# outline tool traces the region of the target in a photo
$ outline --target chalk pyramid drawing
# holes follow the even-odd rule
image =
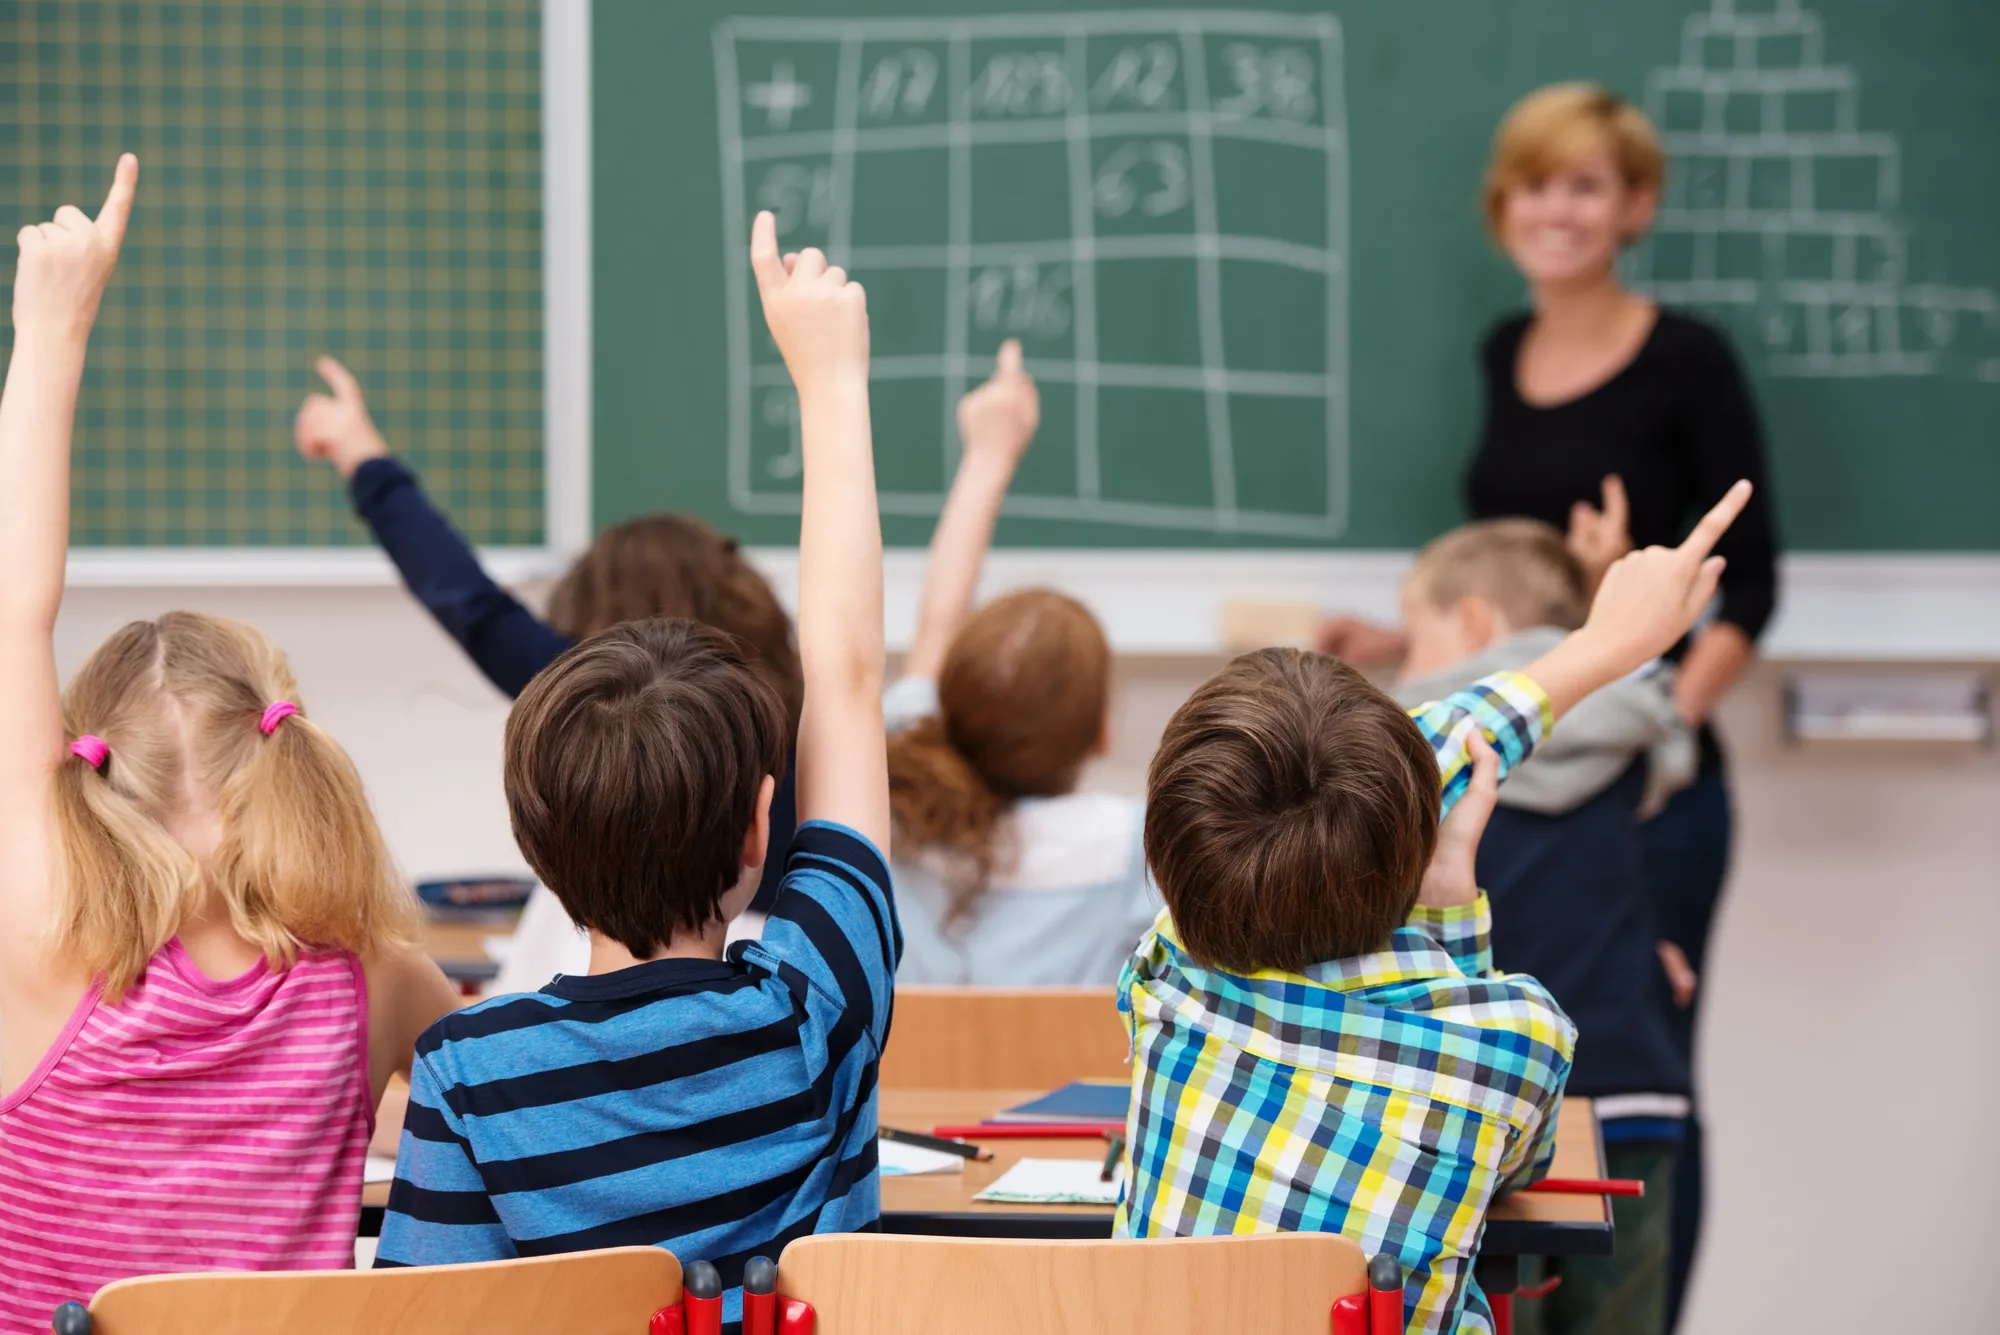
[[[1748,320],[1772,375],[1851,378],[1950,375],[2000,382],[2000,292],[1909,280],[1906,229],[1897,216],[1902,154],[1895,136],[1861,128],[1859,80],[1853,68],[1825,63],[1822,20],[1795,0],[1713,0],[1709,9],[1685,20],[1679,64],[1649,74],[1645,99],[1672,162],[1654,235],[1630,259],[1632,282],[1668,303],[1707,309]]]

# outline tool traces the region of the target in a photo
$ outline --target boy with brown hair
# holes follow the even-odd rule
[[[1708,554],[1750,495],[1740,482],[1679,548],[1637,551],[1608,570],[1585,626],[1520,673],[1500,673],[1409,715],[1345,664],[1322,655],[1270,649],[1240,657],[1197,691],[1170,722],[1148,776],[1145,850],[1167,908],[1128,966],[1119,991],[1136,1046],[1127,1182],[1118,1231],[1136,1237],[1311,1229],[1340,1232],[1407,1267],[1406,1316],[1413,1331],[1492,1330],[1491,1315],[1470,1271],[1491,1197],[1546,1173],[1575,1030],[1539,983],[1491,972],[1488,908],[1475,883],[1472,859],[1504,771],[1527,757],[1546,729],[1587,695],[1655,657],[1683,635],[1712,595],[1723,563]]]
[[[505,783],[515,832],[530,865],[590,935],[590,974],[559,977],[538,993],[497,997],[441,1020],[421,1041],[378,1265],[428,1265],[651,1243],[716,1264],[728,1288],[724,1318],[738,1321],[742,1263],[807,1233],[864,1229],[878,1220],[875,1077],[901,945],[885,858],[890,826],[883,718],[882,558],[870,436],[867,315],[862,290],[814,249],[781,260],[771,214],[756,220],[750,252],[768,324],[799,392],[805,466],[801,528],[799,643],[806,691],[796,756],[801,824],[763,938],[724,950],[725,926],[755,892],[789,737],[784,705],[747,643],[691,621],[628,621],[572,648],[531,681],[508,720]]]

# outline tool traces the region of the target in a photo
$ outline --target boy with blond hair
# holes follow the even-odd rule
[[[1671,670],[1655,664],[1603,688],[1581,702],[1501,790],[1476,861],[1479,878],[1493,905],[1492,949],[1497,966],[1538,978],[1577,1025],[1579,1038],[1567,1090],[1593,1099],[1611,1176],[1645,1181],[1646,1196],[1613,1201],[1618,1247],[1612,1256],[1555,1258],[1541,1264],[1564,1280],[1532,1313],[1547,1334],[1658,1335],[1665,1322],[1672,1179],[1692,1087],[1688,1060],[1675,1043],[1671,1026],[1674,986],[1666,962],[1677,952],[1662,938],[1643,874],[1640,821],[1693,776],[1697,755],[1694,735],[1673,709]],[[1409,654],[1393,694],[1406,705],[1441,697],[1494,672],[1523,668],[1581,624],[1587,611],[1586,575],[1558,530],[1533,519],[1502,519],[1466,524],[1422,550],[1402,590]]]
[[[1679,547],[1636,551],[1608,569],[1586,624],[1520,673],[1501,673],[1409,715],[1352,669],[1327,656],[1272,649],[1241,656],[1197,691],[1170,721],[1148,775],[1146,855],[1167,907],[1127,968],[1119,989],[1134,1041],[1134,1093],[1128,1128],[1128,1185],[1117,1223],[1125,1236],[1172,1236],[1307,1230],[1340,1232],[1406,1266],[1406,1322],[1418,1332],[1492,1331],[1492,1316],[1471,1271],[1491,1198],[1546,1174],[1575,1032],[1538,982],[1492,972],[1489,908],[1476,886],[1472,857],[1502,774],[1526,758],[1548,728],[1589,694],[1659,655],[1685,632],[1713,594],[1723,563],[1709,553],[1750,495],[1740,482]]]

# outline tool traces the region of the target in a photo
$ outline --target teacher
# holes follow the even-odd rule
[[[1708,721],[1715,704],[1746,669],[1775,606],[1777,548],[1758,417],[1731,346],[1714,328],[1626,289],[1616,272],[1620,250],[1644,236],[1655,215],[1665,165],[1656,133],[1641,112],[1594,84],[1562,84],[1537,90],[1512,107],[1496,135],[1482,200],[1489,233],[1527,281],[1533,308],[1500,321],[1483,343],[1484,426],[1465,481],[1470,510],[1478,518],[1526,516],[1557,525],[1593,579],[1633,545],[1670,544],[1739,477],[1756,483],[1755,496],[1716,549],[1728,561],[1714,615],[1680,649],[1674,701],[1683,719],[1700,729],[1699,777],[1642,829],[1645,869],[1659,919],[1676,988],[1678,1041],[1692,1053],[1695,988],[1729,861],[1732,816],[1724,754]],[[1667,1329],[1677,1315],[1700,1229],[1702,1171],[1699,1121],[1690,1115],[1675,1173]],[[1341,617],[1323,628],[1322,649],[1376,666],[1402,657],[1401,633]]]

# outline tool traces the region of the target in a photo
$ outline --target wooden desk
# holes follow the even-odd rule
[[[881,1180],[882,1228],[889,1233],[983,1237],[1098,1238],[1110,1236],[1111,1211],[1102,1207],[990,1204],[971,1199],[1022,1157],[1103,1159],[1105,1141],[1097,1140],[1006,1140],[989,1142],[995,1158],[987,1162],[968,1162],[962,1174],[886,1177]],[[1526,1193],[1501,1198],[1490,1211],[1482,1255],[1609,1255],[1613,1240],[1608,1200],[1601,1197]],[[884,1089],[880,1094],[880,1124],[925,1133],[938,1124],[975,1122],[1047,1091],[991,1091]],[[1594,1179],[1605,1175],[1597,1123],[1589,1100],[1568,1098],[1562,1108],[1552,1176]],[[407,1086],[394,1081],[382,1102],[374,1145],[377,1152],[394,1154],[407,1101]],[[363,1235],[379,1232],[381,1208],[387,1204],[388,1183],[363,1188]]]
[[[991,1237],[1100,1238],[1110,1235],[1111,1210],[1095,1206],[1007,1205],[976,1202],[972,1198],[1022,1157],[1102,1159],[1104,1140],[997,1140],[984,1145],[995,1153],[992,1161],[967,1163],[964,1173],[881,1179],[882,1230],[891,1233]],[[1608,1202],[1604,1197],[1520,1193],[1501,1198],[1490,1211],[1482,1252],[1500,1255],[1600,1255],[1612,1252],[1612,1232]],[[934,1125],[978,1122],[998,1110],[1033,1098],[1046,1091],[976,1091],[883,1089],[880,1096],[881,1125],[927,1133]],[[1562,1107],[1552,1176],[1594,1178],[1605,1175],[1596,1119],[1588,1099],[1568,1099]]]

